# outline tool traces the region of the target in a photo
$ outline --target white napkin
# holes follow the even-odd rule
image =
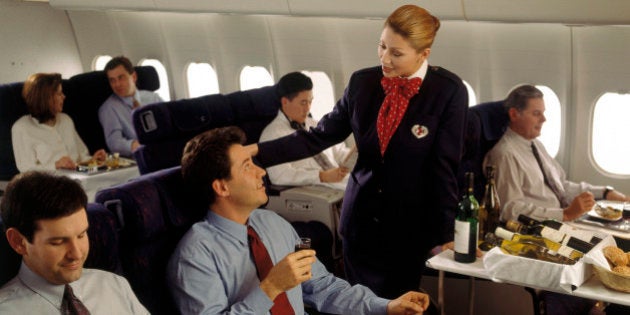
[[[494,248],[484,255],[483,263],[488,274],[493,281],[513,283],[521,285],[525,284],[537,288],[570,292],[579,286],[591,277],[593,271],[590,264],[605,265],[608,269],[606,260],[602,253],[601,249],[607,246],[616,244],[613,237],[608,235],[588,253],[574,265],[564,265],[533,259],[506,254],[501,251],[500,248]]]

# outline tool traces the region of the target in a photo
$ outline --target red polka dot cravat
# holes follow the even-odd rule
[[[422,78],[414,78],[410,79],[402,78],[394,78],[382,77],[381,84],[385,92],[386,96],[379,111],[377,119],[377,132],[379,140],[381,155],[383,156],[391,139],[407,109],[410,98],[417,94],[420,86],[422,82]]]

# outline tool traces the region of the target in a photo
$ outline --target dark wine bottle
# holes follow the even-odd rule
[[[465,174],[468,183],[468,187],[466,191],[458,205],[458,211],[455,219],[454,254],[454,259],[459,262],[470,263],[476,261],[476,251],[478,240],[478,229],[479,224],[478,219],[479,205],[474,196],[474,174],[469,172]]]
[[[479,239],[484,239],[487,233],[493,233],[500,223],[500,214],[501,208],[499,199],[495,184],[494,173],[495,169],[493,165],[488,165],[486,168],[487,183],[485,187],[485,190],[482,201],[479,208]]]

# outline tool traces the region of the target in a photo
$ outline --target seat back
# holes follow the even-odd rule
[[[16,166],[13,152],[11,134],[11,129],[14,123],[22,116],[28,113],[26,105],[21,95],[23,85],[22,81],[8,84],[0,85],[0,180],[6,181],[10,180],[13,176],[19,172]]]
[[[90,249],[89,254],[84,266],[87,268],[92,268],[104,270],[120,274],[120,258],[118,250],[118,222],[115,215],[100,204],[96,203],[89,203],[87,207],[88,222],[89,224],[88,234],[90,245]],[[21,256],[12,249],[3,233],[0,239],[0,287],[17,275],[21,261]],[[4,232],[4,226],[0,218],[0,231]]]
[[[144,106],[133,112],[133,121],[139,142],[143,145],[133,153],[142,175],[147,173],[179,165],[184,147],[187,141],[198,134],[214,128],[232,125],[240,126],[245,132],[249,143],[257,142],[264,128],[277,114],[280,105],[275,86],[270,86],[257,89],[236,92],[229,94],[217,94]]]
[[[102,104],[112,92],[104,71],[93,71],[76,75],[62,81],[62,87],[66,98],[64,102],[64,110],[73,120],[76,130],[91,152],[101,149],[107,149],[102,127],[98,118],[98,110]],[[23,82],[16,82],[8,84],[0,85],[0,180],[9,180],[19,172],[15,163],[11,135],[11,127],[22,116],[28,114],[28,109],[21,95]],[[155,91],[159,88],[159,78],[155,69],[151,66],[134,67],[138,77],[137,84],[139,89]]]
[[[166,266],[174,249],[181,238],[192,224],[202,219],[207,211],[207,201],[183,182],[180,167],[178,166],[141,176],[129,182],[99,191],[96,196],[96,201],[103,204],[111,211],[117,214],[122,226],[120,233],[120,252],[123,275],[127,278],[140,301],[153,314],[173,314],[177,313],[166,282]]]
[[[503,106],[504,100],[492,102],[484,103],[469,108],[468,113],[467,128],[465,136],[465,144],[460,169],[459,176],[460,195],[462,195],[467,187],[464,176],[465,172],[473,172],[475,175],[474,190],[475,196],[480,203],[483,196],[486,182],[485,173],[483,169],[483,161],[486,154],[499,140],[503,135],[509,124],[509,117]]]

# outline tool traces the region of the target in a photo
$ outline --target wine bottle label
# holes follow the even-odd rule
[[[570,248],[566,246],[561,246],[557,249],[557,253],[563,256],[568,258],[572,258],[571,256],[573,252],[574,251]]]
[[[565,245],[582,253],[586,253],[590,251],[595,245],[592,244],[588,242],[575,237],[568,237],[563,243],[563,245]]]
[[[565,234],[557,230],[552,229],[554,228],[543,227],[540,233],[541,236],[548,239],[558,243],[562,242],[565,236]]]
[[[500,227],[497,227],[495,231],[495,235],[500,238],[507,240],[512,240],[513,236],[514,238],[515,233],[511,232]]]
[[[467,254],[469,253],[469,244],[470,230],[471,226],[470,222],[466,221],[455,220],[455,224],[454,247],[454,251],[458,253]]]

